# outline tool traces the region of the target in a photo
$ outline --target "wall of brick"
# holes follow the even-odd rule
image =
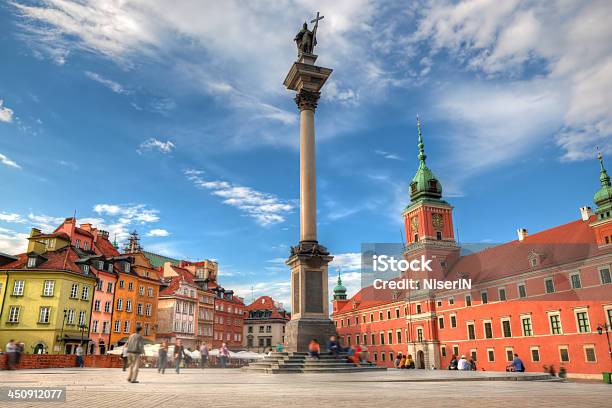
[[[76,367],[76,355],[54,355],[48,354],[44,355],[36,354],[21,354],[20,362],[17,368],[21,369],[62,368],[71,367]],[[110,368],[117,368],[122,367],[122,361],[120,356],[112,355],[88,355],[84,357],[85,367]],[[0,369],[8,369],[7,361],[8,355],[4,354],[0,356]]]

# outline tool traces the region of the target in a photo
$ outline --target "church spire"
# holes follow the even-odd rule
[[[610,218],[612,217],[612,186],[610,178],[604,166],[602,154],[598,152],[598,159],[600,167],[600,183],[601,187],[594,196],[593,200],[597,207],[595,212],[599,220]]]
[[[410,184],[410,198],[413,203],[423,199],[440,200],[442,196],[442,189],[441,185],[431,170],[427,167],[426,162],[427,157],[425,153],[420,120],[418,114],[417,117],[418,151],[419,166],[415,175]]]
[[[418,157],[420,164],[420,165],[424,166],[425,165],[425,161],[427,157],[424,150],[424,145],[421,132],[419,115],[417,113],[417,118],[416,116],[417,121],[418,139],[418,144],[419,152]]]
[[[333,298],[335,300],[346,300],[347,297],[346,292],[346,288],[343,286],[341,278],[341,270],[339,267],[338,272],[338,276],[337,283],[333,290],[334,293]]]

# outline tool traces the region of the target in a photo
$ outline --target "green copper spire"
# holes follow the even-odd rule
[[[418,114],[417,116],[417,120],[418,140],[418,144],[419,152],[418,157],[420,164],[421,165],[425,166],[425,161],[427,157],[424,150],[424,144],[422,138],[421,130],[420,125],[420,120]]]
[[[410,198],[413,203],[425,199],[439,200],[442,196],[442,189],[441,185],[431,170],[427,167],[426,162],[427,157],[425,153],[423,139],[421,129],[420,119],[417,114],[418,146],[419,152],[418,156],[419,166],[415,175],[410,184]]]
[[[597,207],[595,212],[599,219],[604,219],[612,217],[612,186],[610,178],[604,166],[602,154],[598,152],[598,158],[600,166],[600,181],[601,187],[594,196],[593,200]]]
[[[115,249],[119,249],[119,248],[117,240],[117,234],[114,234],[114,238],[113,245],[115,248]]]
[[[334,293],[333,298],[335,300],[346,300],[347,296],[346,293],[346,289],[342,284],[341,275],[341,271],[339,268],[338,272],[338,276],[337,283],[333,290]]]

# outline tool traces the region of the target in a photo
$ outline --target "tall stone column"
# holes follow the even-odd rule
[[[292,320],[286,325],[285,344],[288,351],[306,351],[311,338],[317,339],[323,346],[330,335],[336,334],[335,326],[329,318],[328,264],[333,258],[324,246],[319,244],[317,238],[316,209],[316,168],[315,113],[320,95],[320,90],[333,70],[315,66],[316,54],[302,53],[297,61],[292,66],[284,82],[287,88],[296,92],[295,100],[300,112],[300,240],[297,246],[292,247],[290,256],[286,262],[291,270],[291,288]]]

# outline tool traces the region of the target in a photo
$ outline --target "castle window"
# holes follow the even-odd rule
[[[418,242],[418,234],[414,234],[414,242]]]
[[[442,233],[440,231],[436,231],[436,236],[437,240],[442,240]]]

